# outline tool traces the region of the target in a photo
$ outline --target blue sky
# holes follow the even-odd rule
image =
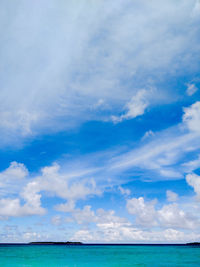
[[[164,1],[104,1],[26,1],[1,1],[0,30],[1,34],[0,55],[0,194],[0,242],[25,242],[41,240],[97,242],[144,243],[180,243],[200,240],[200,147],[200,25],[200,2],[196,0]]]

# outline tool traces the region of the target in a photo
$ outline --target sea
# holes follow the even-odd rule
[[[74,245],[70,246],[62,245],[28,245],[16,244],[14,245],[0,245],[0,266],[5,267],[49,267],[115,267],[136,266],[140,267],[145,266],[153,267],[162,266],[168,267],[169,266],[178,266],[182,267],[186,266],[191,267],[196,266],[200,267],[200,246],[168,245],[94,245]]]

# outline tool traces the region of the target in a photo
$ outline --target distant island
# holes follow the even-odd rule
[[[200,242],[193,242],[189,243],[186,243],[186,245],[193,246],[200,246]]]
[[[65,242],[50,242],[46,241],[48,242],[31,242],[27,244],[34,245],[83,245],[83,243],[81,242],[73,242],[69,241]]]

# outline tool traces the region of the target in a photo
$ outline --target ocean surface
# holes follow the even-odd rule
[[[88,267],[103,267],[118,266],[122,267],[129,266],[149,266],[153,267],[160,266],[179,266],[183,267],[186,266],[191,267],[196,266],[200,267],[200,247],[180,246],[172,245],[174,246],[136,246],[138,245],[130,246],[115,246],[111,245],[107,246],[104,245],[100,246],[72,246],[50,245],[0,245],[0,266],[5,267],[27,267],[32,266],[45,267],[77,267],[81,266]]]

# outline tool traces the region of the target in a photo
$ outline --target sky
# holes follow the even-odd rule
[[[200,241],[200,45],[200,0],[154,0],[150,1],[132,0],[83,0],[65,1],[47,0],[39,1],[15,0],[11,1],[0,0],[0,185],[0,242],[63,241],[81,241],[87,243],[180,243]]]

